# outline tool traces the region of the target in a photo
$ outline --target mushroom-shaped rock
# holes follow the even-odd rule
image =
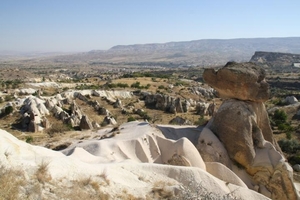
[[[223,162],[226,166],[237,172],[234,168],[237,166],[240,170],[245,172],[247,176],[238,172],[239,177],[246,183],[248,187],[257,191],[273,199],[299,199],[298,194],[293,183],[292,174],[292,169],[285,160],[280,148],[274,138],[271,130],[267,112],[263,103],[268,97],[268,85],[264,80],[265,74],[263,70],[252,63],[229,63],[224,67],[218,71],[210,70],[206,70],[203,75],[206,82],[212,86],[219,92],[220,96],[228,99],[224,101],[207,126],[218,138],[224,146],[233,164],[232,167]],[[205,144],[205,140],[201,139],[197,149],[201,152],[210,150],[204,147],[201,143]],[[205,159],[212,159],[219,162],[210,152],[203,155],[210,155]]]

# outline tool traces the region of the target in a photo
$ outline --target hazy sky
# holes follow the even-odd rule
[[[196,0],[192,1],[186,0],[102,0],[0,0],[0,51],[43,51],[47,52],[56,51],[74,52],[79,51],[88,51],[98,49],[108,49],[115,45],[154,43],[163,43],[173,41],[186,41],[202,39],[220,39],[266,37],[283,37],[300,36],[300,0]]]

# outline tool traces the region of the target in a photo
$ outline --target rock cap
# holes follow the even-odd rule
[[[240,63],[232,62],[228,62],[224,67],[216,71],[215,69],[205,69],[203,74],[203,78],[205,82],[216,90],[221,98],[230,98],[242,100],[248,100],[256,102],[263,102],[269,99],[269,86],[265,79],[266,74],[264,69],[257,65],[253,63],[249,62]]]

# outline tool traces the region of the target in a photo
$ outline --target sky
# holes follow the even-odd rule
[[[0,0],[0,51],[37,52],[83,52],[93,50],[106,50],[116,45],[121,45],[155,43],[164,43],[174,41],[187,41],[205,39],[261,38],[278,37],[300,37],[300,15],[299,11],[300,5],[300,0],[118,0],[17,0]]]

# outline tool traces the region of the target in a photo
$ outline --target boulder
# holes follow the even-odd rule
[[[203,116],[207,115],[207,112],[209,105],[208,103],[200,102],[199,101],[196,105],[196,114],[199,114],[197,115]]]
[[[191,123],[190,121],[178,116],[176,116],[176,117],[171,120],[170,120],[169,124],[184,125],[192,125],[192,121]]]
[[[100,103],[96,100],[96,101],[93,102],[92,105],[97,112],[101,107]]]
[[[292,96],[288,96],[286,97],[284,102],[289,105],[298,103],[298,101],[296,97]]]
[[[83,114],[80,109],[75,100],[74,100],[70,107],[71,113],[72,115],[77,116],[80,120],[82,118]]]
[[[93,120],[92,125],[94,129],[98,129],[102,127],[96,122],[94,121]]]
[[[98,110],[98,113],[101,115],[110,116],[111,114],[106,108],[102,107],[101,106]]]
[[[177,113],[183,113],[184,111],[181,99],[180,98],[176,98],[175,101],[175,108]]]
[[[210,103],[207,109],[207,113],[209,116],[213,116],[215,112],[215,108],[216,106],[215,102],[211,102],[213,103]]]
[[[300,165],[299,164],[295,164],[294,166],[293,164],[293,170],[297,172],[300,172]]]
[[[221,98],[231,98],[243,100],[247,100],[259,102],[263,102],[269,99],[268,83],[265,80],[265,71],[257,65],[249,62],[245,63],[228,62],[224,67],[216,71],[215,69],[205,69],[203,74],[203,78],[205,82],[216,90]]]
[[[39,128],[37,124],[36,124],[32,119],[28,125],[27,130],[28,132],[32,132],[35,133],[39,131]]]
[[[116,120],[112,117],[110,116],[106,116],[104,119],[102,124],[109,125],[116,125],[117,124]]]
[[[88,130],[93,129],[93,127],[90,121],[86,115],[83,115],[80,121],[79,128],[82,130]]]
[[[21,122],[22,128],[27,129],[28,129],[28,126],[30,122],[30,115],[28,113],[24,113],[22,116],[22,121]]]
[[[50,110],[50,111],[54,108],[55,104],[52,100],[48,99],[47,99],[45,103],[46,108]]]
[[[51,125],[49,121],[45,116],[44,118],[43,118],[41,123],[44,128],[47,129],[51,127]]]
[[[120,99],[117,99],[113,106],[115,108],[123,108],[123,107],[122,103]]]

